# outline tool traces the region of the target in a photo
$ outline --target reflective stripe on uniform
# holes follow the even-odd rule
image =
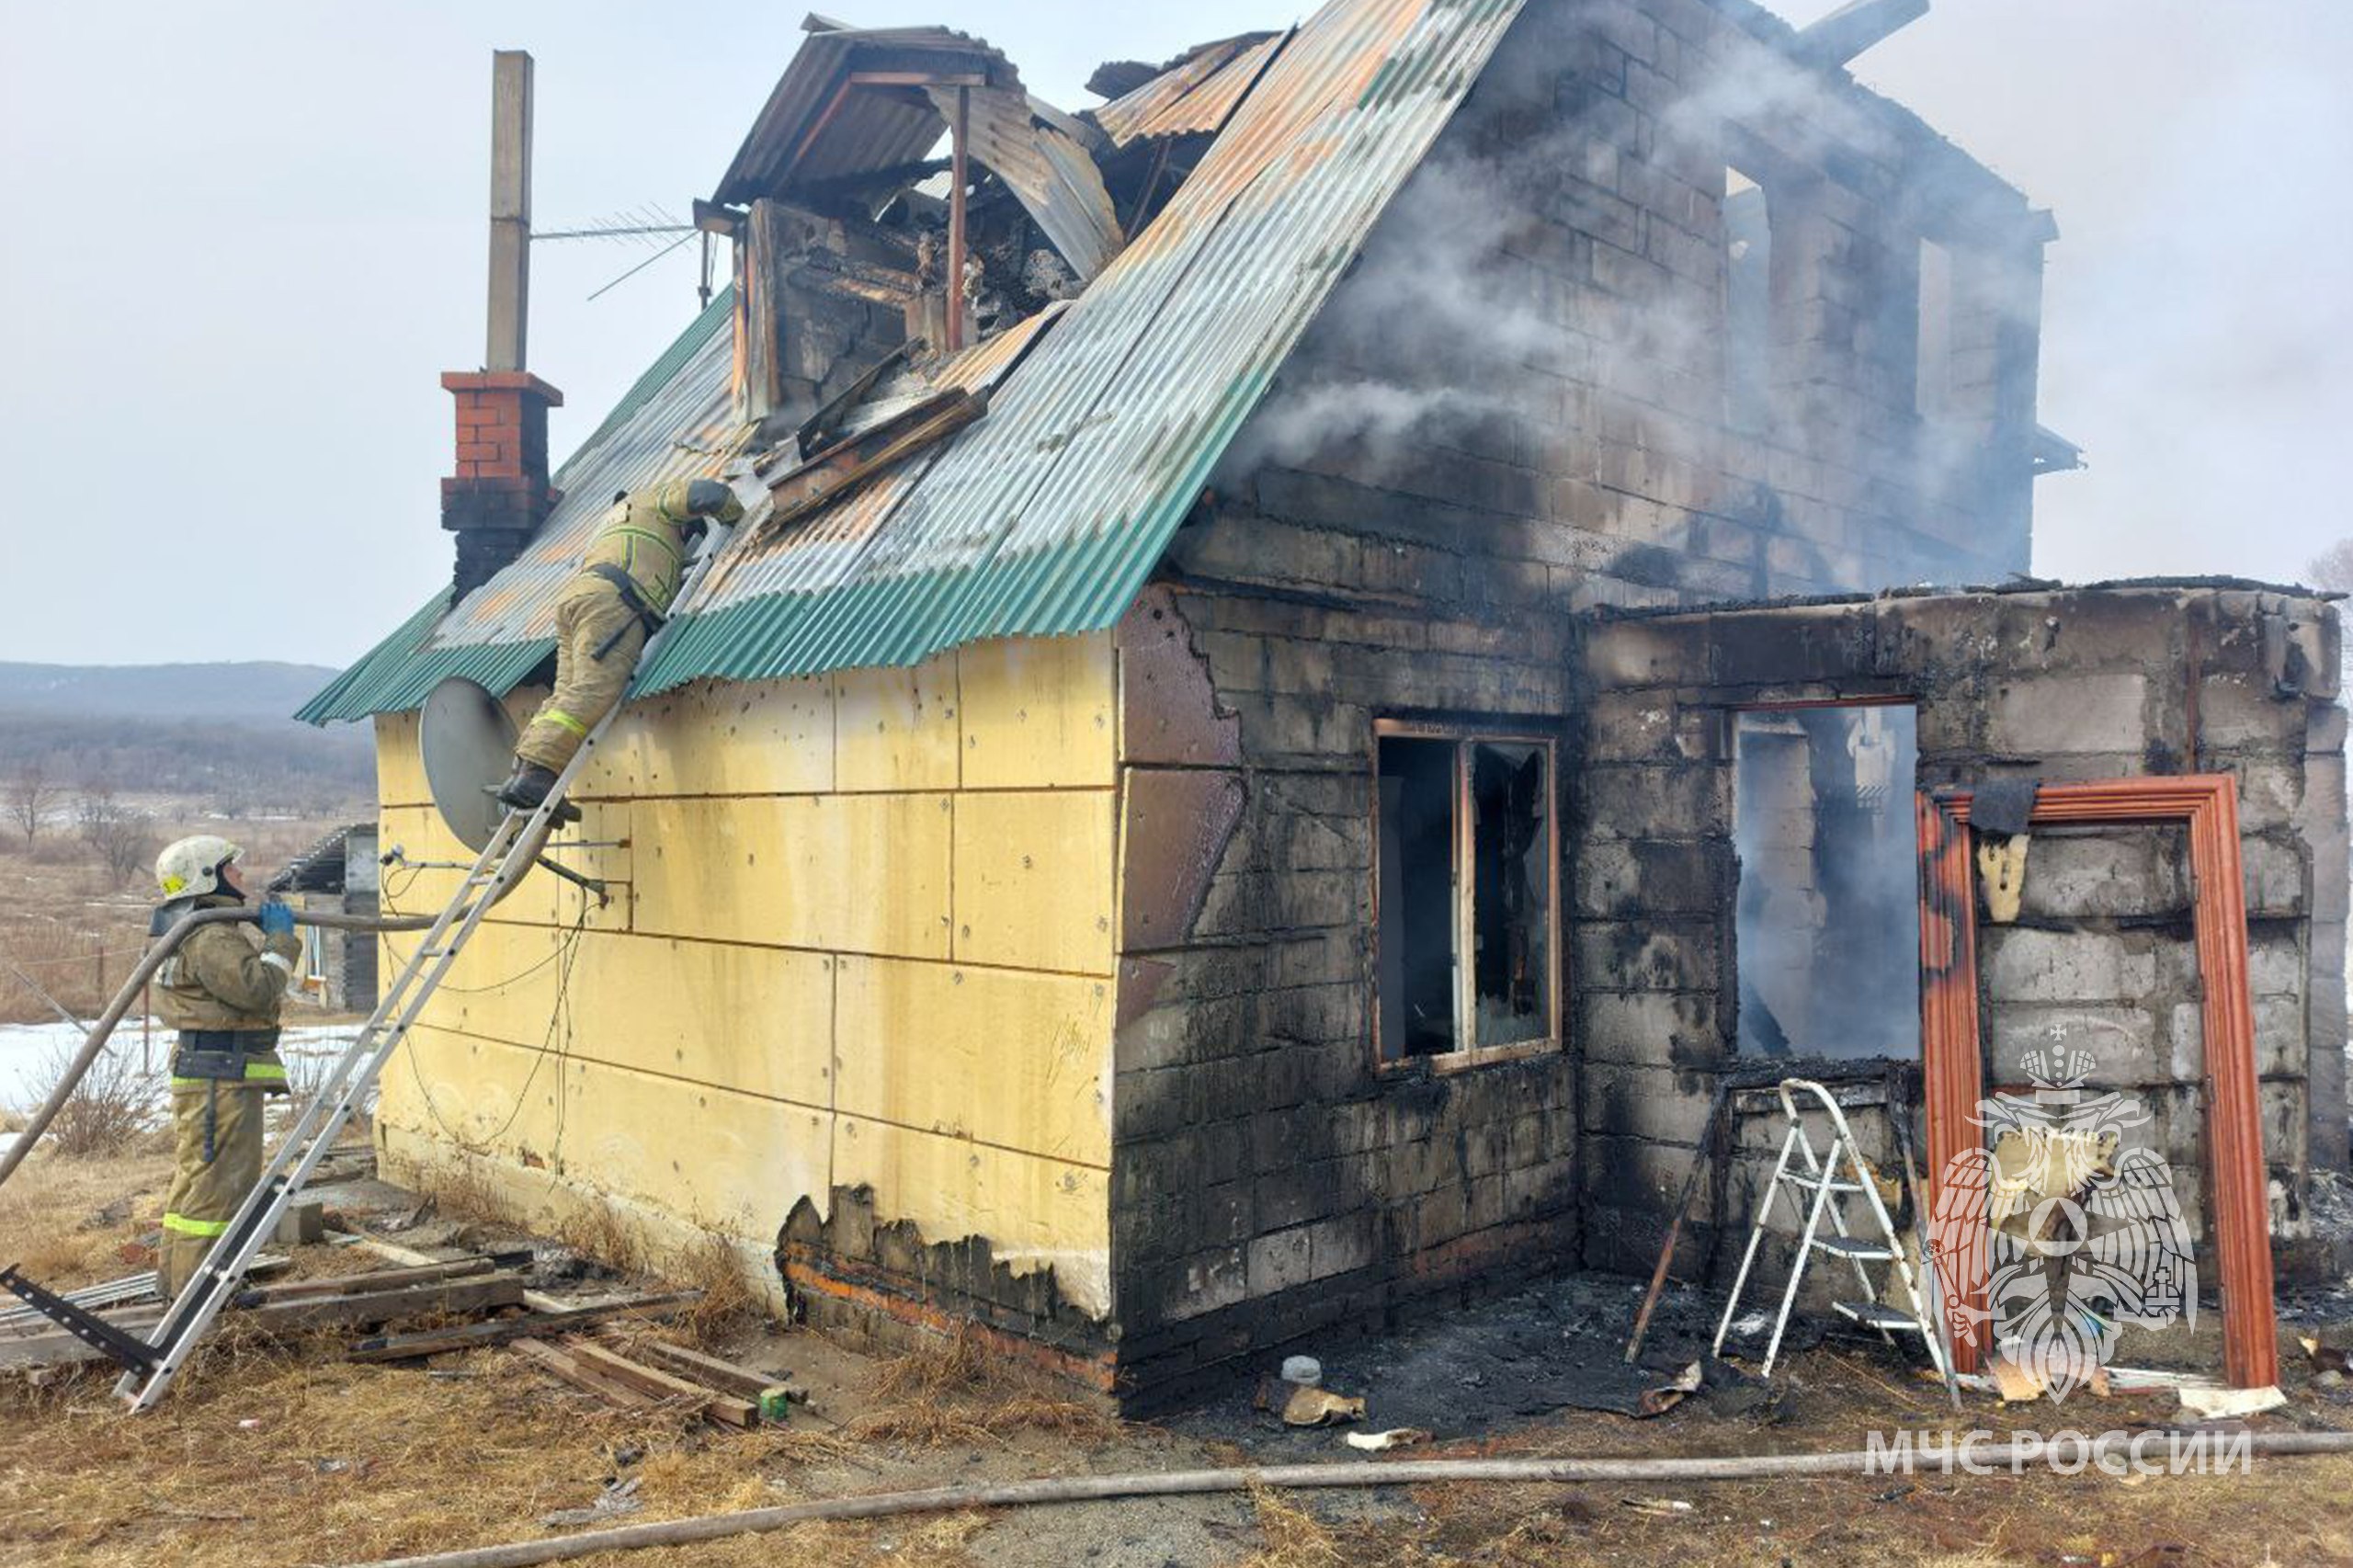
[[[282,1064],[249,1061],[244,1064],[244,1082],[289,1082],[288,1069]],[[172,1089],[206,1087],[222,1080],[175,1075],[169,1079],[169,1085]]]
[[[670,540],[649,530],[624,526],[619,526],[606,530],[608,536],[643,539],[662,549],[665,553],[676,560],[679,558],[681,552]],[[676,522],[681,519],[670,518],[665,510],[662,514],[667,520]]]
[[[553,723],[576,734],[585,739],[589,733],[588,728],[577,718],[566,711],[550,707],[537,716],[539,720]]]
[[[229,1229],[229,1221],[199,1220],[166,1211],[161,1221],[163,1228],[177,1233],[194,1236],[218,1236]]]

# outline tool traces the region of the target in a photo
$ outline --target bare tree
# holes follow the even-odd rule
[[[118,798],[112,785],[101,779],[92,778],[83,783],[74,801],[73,812],[76,834],[92,847],[101,847],[113,826],[124,815],[125,808]]]
[[[2353,539],[2345,539],[2335,543],[2307,564],[2305,571],[2314,584],[2320,587],[2343,592],[2353,592]]]
[[[100,825],[85,828],[85,835],[117,885],[128,881],[151,861],[160,846],[150,816],[143,812],[117,805]]]
[[[31,847],[61,790],[49,779],[43,761],[36,756],[22,763],[9,779],[5,801],[7,819],[21,832],[27,849]]]

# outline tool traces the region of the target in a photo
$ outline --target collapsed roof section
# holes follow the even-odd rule
[[[934,154],[950,132],[962,100],[971,153],[1017,199],[1081,280],[1096,276],[1125,243],[1119,221],[1088,148],[1101,133],[1024,91],[1016,67],[988,43],[939,27],[853,30],[812,16],[804,24],[811,35],[784,74],[714,193],[715,203],[742,208],[767,198],[822,210],[877,206],[946,167]]]

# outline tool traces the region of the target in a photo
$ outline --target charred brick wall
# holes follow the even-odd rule
[[[1915,703],[1922,789],[2023,777],[2050,782],[2193,772],[2230,773],[2238,782],[2265,1155],[2273,1179],[2273,1233],[2283,1274],[2311,1271],[2302,1207],[2312,1167],[2345,1165],[2345,791],[2335,610],[2306,597],[2271,590],[2149,585],[1899,597],[1611,619],[1591,629],[1583,654],[1591,687],[1574,882],[1587,1260],[1632,1268],[1653,1258],[1695,1143],[1707,1089],[1737,1056],[1732,724],[1739,707],[1829,699],[1904,699]],[[2172,1164],[2185,1213],[2203,1241],[2204,1100],[2187,850],[2179,833],[2154,827],[2036,831],[2016,922],[1980,924],[1979,985],[1988,1083],[2022,1085],[2025,1052],[2055,1045],[2093,1053],[2092,1085],[2128,1091],[2153,1112],[2148,1139]],[[1687,1269],[1734,1258],[1774,1151],[1769,1125],[1745,1127],[1732,1179],[1701,1199]]]

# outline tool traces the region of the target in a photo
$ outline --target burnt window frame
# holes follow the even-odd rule
[[[1370,793],[1370,898],[1372,960],[1369,980],[1369,1030],[1373,1065],[1381,1074],[1445,1074],[1566,1051],[1566,966],[1561,896],[1562,850],[1560,745],[1557,733],[1527,727],[1527,721],[1485,722],[1376,718],[1367,756]],[[1392,739],[1451,742],[1454,755],[1450,845],[1455,938],[1451,984],[1456,1045],[1450,1051],[1390,1055],[1382,1036],[1381,973],[1382,854],[1381,745]],[[1545,947],[1546,1014],[1544,1033],[1534,1039],[1483,1046],[1476,1044],[1475,972],[1461,957],[1474,951],[1474,887],[1462,871],[1473,853],[1474,817],[1470,798],[1472,749],[1482,743],[1535,748],[1543,758]]]

